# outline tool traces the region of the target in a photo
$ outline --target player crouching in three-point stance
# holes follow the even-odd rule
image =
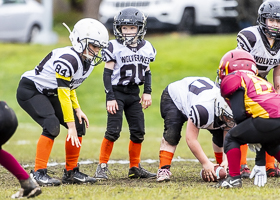
[[[160,109],[162,118],[164,119],[164,128],[163,137],[161,142],[159,155],[160,163],[157,175],[157,182],[170,181],[171,172],[170,169],[172,160],[177,146],[181,138],[181,130],[184,124],[187,120],[186,139],[187,143],[190,149],[202,165],[203,168],[208,178],[208,181],[214,181],[216,174],[213,166],[218,165],[211,162],[205,154],[201,146],[198,141],[199,129],[207,129],[212,135],[213,147],[215,154],[217,163],[227,169],[227,162],[226,157],[223,153],[223,144],[224,136],[230,127],[231,129],[235,124],[232,117],[230,108],[220,94],[220,90],[215,83],[208,78],[204,77],[187,77],[183,79],[169,84],[163,92],[161,98]]]
[[[20,198],[24,197],[31,198],[40,195],[42,192],[40,188],[36,182],[32,180],[32,179],[29,175],[12,155],[2,149],[2,145],[3,145],[12,137],[15,132],[18,125],[17,117],[16,116],[14,112],[4,101],[0,101],[0,164],[5,168],[11,172],[19,181],[21,186],[21,188],[17,193],[12,195],[12,198]]]
[[[55,139],[58,135],[60,131],[60,124],[69,129],[65,143],[66,161],[62,183],[93,183],[97,180],[83,173],[79,172],[78,161],[82,140],[82,136],[86,134],[85,125],[89,127],[89,122],[86,116],[81,109],[75,91],[91,73],[95,66],[99,64],[102,60],[98,54],[101,48],[106,47],[109,39],[108,32],[104,25],[98,21],[90,18],[85,18],[76,23],[72,32],[68,29],[70,33],[69,37],[73,46],[55,49],[44,58],[34,70],[28,71],[23,74],[18,87],[17,94],[17,98],[19,105],[44,129],[37,144],[35,164],[35,169],[31,171],[31,174],[38,184],[46,186],[51,185],[60,185],[62,181],[50,177],[47,173],[47,164],[52,148]]]
[[[226,53],[221,59],[218,74],[221,84],[221,95],[230,102],[230,105],[233,113],[234,119],[237,125],[228,132],[225,138],[224,146],[224,150],[227,156],[229,168],[229,176],[225,179],[220,181],[218,186],[222,188],[242,187],[242,182],[240,174],[240,160],[241,156],[240,149],[240,145],[248,143],[250,149],[255,149],[256,153],[255,165],[251,173],[250,178],[255,177],[254,184],[260,187],[265,185],[267,181],[267,176],[265,164],[265,151],[270,155],[275,157],[280,162],[280,103],[280,96],[269,82],[257,76],[258,71],[257,70],[255,60],[251,54],[243,50],[233,50]]]
[[[142,108],[146,109],[152,104],[151,93],[151,81],[150,62],[154,61],[156,52],[151,43],[143,39],[146,32],[146,18],[142,12],[135,8],[130,7],[124,9],[115,17],[113,26],[116,39],[109,42],[108,48],[104,49],[102,56],[105,62],[104,74],[103,79],[106,93],[107,125],[107,130],[101,145],[99,164],[96,169],[95,178],[100,179],[108,179],[107,173],[108,169],[107,163],[110,157],[114,143],[120,136],[122,126],[123,112],[124,112],[129,126],[130,136],[129,148],[130,168],[128,174],[130,178],[150,178],[157,175],[149,172],[140,166],[140,158],[142,143],[144,139],[145,132],[144,125],[144,114]],[[144,84],[144,90],[143,95],[139,98],[139,85]]]
[[[237,48],[242,49],[249,52],[254,58],[256,62],[256,67],[258,68],[258,72],[257,76],[265,79],[270,71],[273,71],[273,79],[275,90],[280,93],[280,30],[280,0],[265,0],[260,6],[258,12],[258,17],[257,19],[258,25],[249,27],[242,30],[238,33],[237,38],[238,43]],[[267,154],[266,155],[266,171],[268,177],[280,177],[280,172],[279,168],[275,164],[275,158]],[[247,165],[247,159],[246,161],[248,147],[247,144],[241,146],[241,177],[244,178],[249,177],[250,171]]]

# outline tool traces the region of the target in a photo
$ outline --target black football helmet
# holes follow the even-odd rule
[[[0,134],[1,138],[0,143],[0,148],[1,150],[1,146],[4,144],[12,137],[16,130],[18,125],[18,121],[15,113],[12,108],[9,107],[5,101],[0,101]]]
[[[114,17],[113,28],[114,35],[117,40],[125,45],[130,45],[135,43],[139,43],[143,39],[147,29],[146,25],[147,21],[147,17],[139,10],[136,8],[132,7],[128,7],[120,11],[119,14]],[[136,34],[134,35],[136,36],[127,36],[123,35],[120,27],[124,25],[132,25],[137,26],[138,29]]]
[[[276,39],[280,39],[280,29],[269,26],[265,23],[265,20],[268,18],[276,19],[280,19],[280,1],[278,0],[267,0],[260,5],[258,12],[258,16],[257,21],[260,26],[264,34],[268,33],[270,37]]]

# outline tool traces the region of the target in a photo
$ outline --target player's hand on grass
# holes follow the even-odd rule
[[[119,110],[118,105],[116,100],[109,100],[111,101],[107,101],[107,106],[106,107],[107,111],[111,114],[116,114],[116,111]]]
[[[265,185],[267,181],[266,166],[258,166],[256,164],[251,172],[250,177],[251,180],[254,176],[255,177],[254,182],[254,184],[259,186],[260,187],[264,186]]]
[[[146,109],[147,108],[150,106],[151,106],[152,103],[151,94],[148,94],[144,93],[141,98],[139,103],[143,104],[142,105],[142,108]]]

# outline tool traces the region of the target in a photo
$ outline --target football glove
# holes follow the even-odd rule
[[[248,144],[248,146],[251,151],[256,153],[256,151],[260,151],[260,150],[262,146],[260,143],[256,143],[252,144]]]
[[[255,165],[252,171],[251,172],[249,179],[250,178],[251,180],[254,176],[255,177],[254,182],[254,184],[260,187],[261,187],[265,185],[267,181],[266,166],[259,166]]]

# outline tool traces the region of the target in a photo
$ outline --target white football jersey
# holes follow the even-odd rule
[[[256,62],[259,74],[262,78],[265,78],[271,69],[278,66],[280,63],[280,41],[276,40],[272,48],[271,48],[269,43],[266,37],[261,31],[260,27],[258,26],[253,26],[244,29],[239,32],[237,36],[237,43],[238,41],[237,48],[239,49],[243,49],[247,51],[252,55],[253,55]]]
[[[144,83],[145,79],[145,71],[151,62],[155,61],[156,51],[149,41],[143,40],[135,47],[125,46],[116,40],[111,40],[109,43],[108,48],[102,50],[103,61],[107,62],[114,61],[115,63],[114,69],[111,78],[112,85],[121,85],[136,84],[140,85]]]
[[[70,45],[69,47],[55,49],[46,56],[39,64],[35,69],[25,72],[21,77],[26,77],[34,82],[38,91],[42,93],[42,89],[55,89],[58,87],[56,77],[56,72],[65,77],[71,77],[70,88],[71,90],[75,89],[80,86],[83,81],[90,75],[94,67],[89,64],[84,64],[77,52],[76,53]]]
[[[215,84],[215,83],[208,78],[202,77],[187,77],[183,79],[172,83],[168,85],[168,92],[171,98],[175,104],[177,108],[195,124],[197,128],[207,129],[211,130],[212,129],[216,129],[221,128],[219,127],[214,127],[215,111],[215,100],[224,98],[217,98],[220,97],[220,90]]]

